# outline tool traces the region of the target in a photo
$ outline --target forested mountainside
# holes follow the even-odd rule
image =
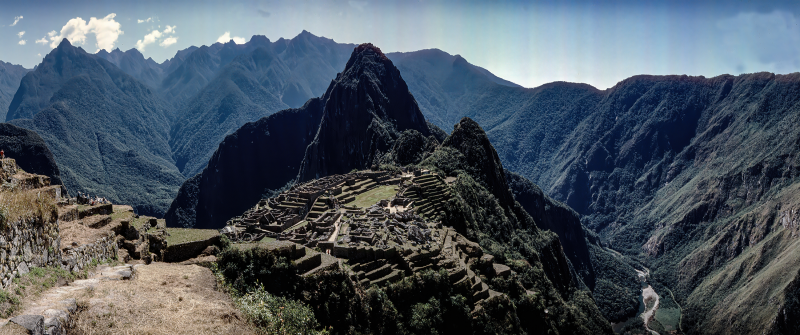
[[[26,69],[21,66],[0,61],[0,113],[2,116],[2,120],[5,120],[5,113],[7,113],[9,105],[13,99],[14,95],[19,87],[21,79],[30,70]]]
[[[498,94],[485,94],[471,105],[497,112],[492,117],[477,116],[508,168],[531,179],[553,198],[561,200],[583,215],[583,222],[614,249],[639,259],[653,270],[652,277],[670,289],[684,308],[683,329],[692,332],[752,332],[756,329],[776,329],[798,296],[791,288],[800,265],[790,253],[796,232],[792,211],[798,203],[791,194],[797,183],[798,134],[797,129],[800,76],[758,73],[738,76],[720,76],[713,78],[678,76],[637,76],[625,80],[609,90],[599,91],[587,85],[555,83],[522,90],[489,84],[495,90],[509,94],[504,102],[516,96],[528,96],[503,110]],[[755,304],[763,307],[751,314],[751,306]]]
[[[169,124],[168,120],[169,108],[152,90],[107,61],[86,53],[83,49],[74,47],[66,39],[48,55],[36,70],[25,75],[9,109],[8,120],[13,124],[35,131],[42,137],[53,154],[65,186],[72,192],[83,192],[104,196],[115,202],[131,201],[141,213],[160,214],[166,208],[184,179],[174,165],[168,142]]]

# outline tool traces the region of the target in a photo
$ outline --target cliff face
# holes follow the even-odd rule
[[[343,72],[332,82],[325,95],[325,102],[320,128],[313,142],[308,146],[297,180],[303,181],[332,174],[345,173],[355,168],[360,169],[368,168],[390,149],[403,130],[414,129],[426,137],[431,134],[427,124],[414,99],[396,67],[392,63],[378,48],[370,44],[363,44],[355,48]]]
[[[227,136],[220,145],[203,171],[185,182],[166,214],[165,218],[169,226],[181,226],[199,228],[221,228],[227,220],[234,216],[239,215],[271,191],[276,191],[293,182],[296,177],[306,149],[318,130],[322,112],[321,98],[310,99],[302,108],[285,110],[245,125],[232,134]]]
[[[589,250],[583,228],[580,222],[580,215],[564,204],[554,200],[545,194],[539,187],[520,175],[506,170],[505,174],[509,186],[513,193],[514,197],[534,220],[540,229],[549,230],[557,234],[562,245],[565,253],[585,284],[593,291],[595,286],[595,272],[591,262]]]

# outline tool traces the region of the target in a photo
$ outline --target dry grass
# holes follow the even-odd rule
[[[68,222],[60,222],[59,225],[61,240],[61,245],[62,249],[66,247],[71,247],[73,242],[77,243],[78,246],[92,243],[103,237],[113,236],[114,235],[112,231],[108,229],[93,229],[84,225],[79,221],[72,221]]]
[[[23,220],[43,220],[40,222],[50,222],[56,218],[58,213],[54,197],[49,194],[40,192],[36,190],[24,191],[13,191],[5,190],[0,192],[0,215],[2,215],[0,221],[4,225],[19,222]]]
[[[149,265],[138,267],[135,278],[129,281],[108,281],[99,283],[96,288],[77,297],[81,310],[77,316],[75,328],[70,331],[71,334],[255,334],[255,329],[245,321],[228,295],[215,289],[216,283],[215,278],[209,269],[193,265],[182,265],[162,263],[154,263]]]

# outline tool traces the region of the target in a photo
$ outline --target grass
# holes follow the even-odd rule
[[[41,220],[41,222],[49,222],[57,217],[57,211],[54,198],[46,194],[37,192],[35,191],[4,191],[0,192],[0,222],[5,228],[10,223],[15,223],[24,220]]]
[[[655,319],[662,325],[663,325],[665,330],[668,331],[676,330],[678,328],[678,324],[680,320],[680,309],[676,308],[659,308],[655,314]]]
[[[166,241],[168,245],[173,245],[182,243],[195,241],[207,239],[215,236],[219,235],[219,231],[212,229],[202,229],[180,228],[165,228],[169,236],[166,236]]]
[[[257,331],[244,320],[244,316],[238,311],[232,299],[216,289],[216,280],[211,271],[204,267],[161,263],[156,263],[138,268],[136,277],[129,281],[101,281],[92,292],[86,292],[76,298],[80,307],[74,328],[69,333],[88,334],[253,334]]]
[[[384,199],[388,199],[396,195],[397,191],[395,186],[391,185],[387,185],[385,186],[380,186],[371,190],[355,196],[355,201],[351,205],[364,208],[375,204],[379,201]]]

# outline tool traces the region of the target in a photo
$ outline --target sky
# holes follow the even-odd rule
[[[253,35],[265,35],[271,40],[294,37],[304,30],[343,43],[374,43],[385,52],[408,51],[437,48],[454,55],[459,54],[471,63],[485,68],[500,77],[526,87],[534,87],[554,81],[581,82],[604,90],[631,76],[641,74],[665,75],[682,74],[711,77],[723,74],[739,74],[765,71],[783,74],[800,71],[800,1],[602,1],[471,1],[431,0],[375,1],[368,0],[292,1],[62,1],[17,0],[0,2],[0,60],[32,68],[64,38],[92,53],[102,49],[136,49],[160,63],[174,56],[177,50],[229,40],[244,44]]]

